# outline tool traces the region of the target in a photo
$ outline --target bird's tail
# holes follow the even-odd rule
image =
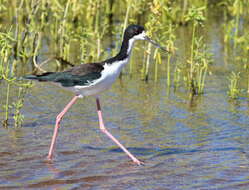
[[[55,73],[53,72],[48,72],[44,73],[40,75],[28,75],[22,77],[25,79],[35,80],[42,81],[49,81],[53,80]]]

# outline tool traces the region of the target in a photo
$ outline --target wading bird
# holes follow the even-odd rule
[[[59,84],[61,87],[66,88],[74,92],[76,94],[73,98],[56,118],[56,122],[52,139],[47,159],[52,159],[54,149],[59,127],[60,127],[60,122],[63,117],[70,107],[75,103],[77,99],[86,96],[94,96],[96,99],[98,117],[100,130],[104,133],[122,149],[136,164],[141,165],[142,163],[125,148],[105,127],[102,115],[99,97],[98,97],[100,93],[110,88],[120,74],[121,70],[125,65],[129,63],[131,53],[135,40],[144,40],[148,41],[157,47],[167,51],[154,41],[147,37],[145,31],[144,27],[137,25],[130,25],[125,30],[121,48],[118,54],[115,56],[102,62],[82,64],[74,67],[68,70],[61,72],[47,72],[40,75],[28,75],[23,78],[29,79],[36,80],[43,82],[51,82]]]

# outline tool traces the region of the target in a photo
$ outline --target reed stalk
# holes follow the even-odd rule
[[[187,22],[192,22],[192,37],[191,41],[190,58],[188,61],[189,66],[188,81],[190,90],[193,95],[200,93],[202,93],[199,85],[197,85],[203,82],[197,82],[200,81],[202,77],[198,77],[198,73],[203,65],[203,61],[202,63],[197,62],[200,58],[197,56],[205,57],[205,55],[200,52],[199,53],[199,48],[202,38],[198,39],[196,36],[196,31],[198,26],[202,26],[202,24],[205,20],[205,18],[203,15],[203,11],[206,7],[201,7],[197,8],[193,7],[189,9],[188,13],[185,18],[186,23]]]
[[[5,113],[5,118],[3,122],[3,127],[7,128],[8,127],[9,113],[9,102],[10,88],[10,84],[7,84],[6,98],[5,107],[4,105]]]
[[[195,41],[195,36],[196,26],[197,26],[194,22],[193,24],[192,33],[191,46],[191,50],[190,54],[191,52],[190,58],[190,62],[189,60],[190,66],[190,81],[194,80],[193,79],[193,63],[194,55],[195,47],[194,49]]]
[[[127,0],[127,5],[125,17],[123,25],[122,38],[123,39],[124,32],[127,26],[129,17],[130,9],[132,4],[132,0]]]
[[[228,94],[230,98],[236,99],[239,95],[240,91],[241,91],[238,86],[238,82],[240,78],[240,72],[237,73],[233,72],[232,72],[229,77],[228,79],[230,80],[230,83],[228,87],[229,89]]]
[[[155,67],[154,78],[155,82],[157,82],[158,76],[158,66],[160,59],[160,53],[159,55],[158,50],[157,48],[154,52],[154,56],[153,57],[155,61],[155,65],[154,63]]]
[[[66,6],[64,10],[64,14],[63,15],[61,24],[59,28],[59,32],[58,32],[60,35],[60,40],[59,44],[60,50],[60,56],[61,56],[65,59],[67,59],[63,53],[63,50],[65,50],[64,46],[65,44],[65,39],[64,41],[65,36],[66,20],[68,13],[69,7],[71,0],[67,0]]]
[[[151,43],[149,43],[147,49],[146,53],[147,53],[146,59],[145,70],[145,76],[144,80],[147,81],[148,81],[149,77],[149,69],[151,54],[151,47],[152,47]]]
[[[247,74],[247,92],[249,95],[249,74]]]
[[[182,72],[181,68],[179,68],[178,64],[175,68],[174,74],[173,77],[174,88],[177,89],[180,85],[181,72]]]
[[[239,28],[240,17],[243,12],[242,5],[242,0],[235,0],[233,6],[235,14],[235,26],[234,41],[234,49],[238,48],[237,47],[238,40]]]
[[[171,85],[171,69],[170,65],[172,54],[174,51],[175,49],[174,44],[175,36],[173,32],[173,27],[171,21],[169,24],[168,31],[169,39],[167,41],[167,49],[171,51],[172,53],[169,53],[167,57],[167,87],[170,87]]]

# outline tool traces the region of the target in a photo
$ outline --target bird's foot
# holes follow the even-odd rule
[[[133,158],[133,162],[140,166],[143,165],[145,165],[145,163],[141,161],[139,161],[139,160],[135,158],[134,160]]]
[[[51,161],[52,159],[52,155],[48,155],[47,158],[48,161]]]

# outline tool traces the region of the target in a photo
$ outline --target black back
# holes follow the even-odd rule
[[[86,64],[82,64],[72,68],[66,71],[60,72],[47,72],[40,75],[28,75],[23,78],[37,80],[41,82],[54,82],[59,83],[63,86],[66,87],[70,87],[78,85],[83,86],[88,85],[95,80],[101,77],[101,72],[104,68],[102,64],[98,63],[90,63]]]

